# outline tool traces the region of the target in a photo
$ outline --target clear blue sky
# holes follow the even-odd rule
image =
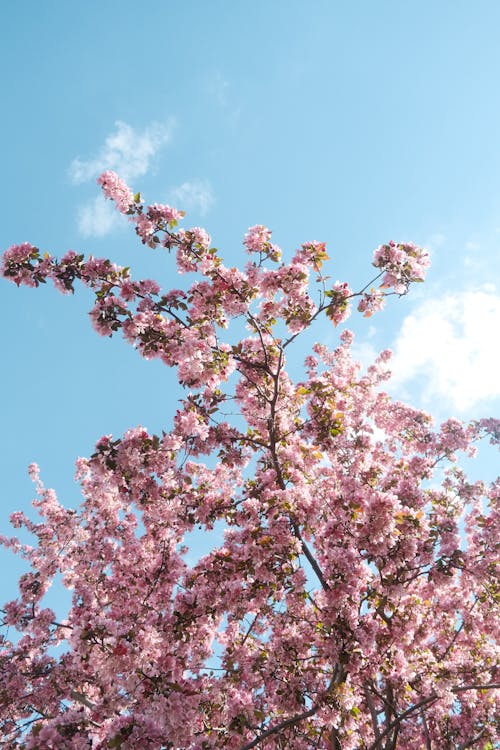
[[[261,222],[273,228],[275,241],[288,253],[309,238],[328,242],[331,276],[357,284],[368,279],[372,249],[386,240],[412,240],[431,249],[433,264],[428,283],[368,323],[353,317],[359,355],[365,362],[382,347],[395,349],[393,391],[443,418],[452,414],[467,418],[499,414],[500,238],[500,4],[495,0],[344,1],[322,0],[224,0],[141,3],[129,1],[22,0],[2,6],[1,83],[3,115],[0,122],[1,144],[2,249],[26,239],[58,256],[70,248],[108,257],[166,285],[179,285],[168,257],[142,248],[126,223],[116,221],[99,199],[95,176],[107,166],[122,172],[149,201],[170,202],[187,210],[187,225],[206,226],[216,245],[234,265],[244,261],[241,239],[248,226]],[[92,453],[93,443],[104,433],[119,435],[127,428],[141,423],[152,431],[167,429],[176,400],[175,380],[158,362],[145,362],[120,340],[101,339],[91,330],[87,316],[91,298],[80,288],[74,298],[62,297],[51,288],[23,289],[0,283],[2,419],[0,530],[9,534],[8,515],[15,509],[28,507],[33,491],[25,469],[31,461],[39,462],[43,478],[65,503],[78,503],[78,488],[72,481],[75,457]],[[5,570],[0,599],[14,594],[17,565],[2,552]],[[336,335],[325,322],[316,337],[333,345]]]

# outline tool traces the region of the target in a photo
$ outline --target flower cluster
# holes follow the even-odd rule
[[[112,171],[106,171],[98,178],[97,182],[101,186],[106,198],[113,200],[118,210],[123,214],[128,214],[134,205],[134,196],[131,190],[125,182],[117,174]]]
[[[256,253],[261,254],[275,261],[279,261],[281,257],[281,251],[279,247],[271,242],[271,231],[263,225],[256,225],[249,228],[244,238],[244,244],[249,254]]]
[[[263,225],[256,225],[249,228],[244,238],[244,245],[249,253],[261,253],[265,251],[270,241],[271,235],[271,231]]]
[[[309,241],[311,242],[304,243],[294,256],[294,261],[305,263],[312,266],[315,270],[319,270],[325,260],[328,260],[328,256],[326,250],[326,243],[314,241]]]
[[[363,313],[364,317],[370,317],[376,312],[382,310],[385,304],[385,296],[382,290],[371,288],[369,292],[364,293],[358,304],[358,311]]]
[[[407,293],[410,283],[424,281],[430,261],[428,252],[412,243],[397,243],[391,240],[389,243],[379,246],[374,252],[373,265],[383,271],[382,286],[386,288],[393,288],[397,294]]]
[[[299,335],[324,314],[337,326],[346,319],[352,298],[366,318],[381,308],[390,288],[400,295],[425,275],[429,256],[411,243],[382,245],[373,260],[382,277],[382,288],[356,292],[339,280],[329,289],[319,270],[327,257],[324,243],[305,242],[288,263],[275,264],[280,256],[264,226],[250,228],[244,242],[252,257],[243,270],[226,267],[203,228],[175,230],[182,213],[163,205],[144,206],[115,174],[107,172],[99,179],[104,191],[131,220],[144,244],[173,251],[178,271],[196,274],[189,287],[164,291],[153,279],[135,280],[127,268],[69,251],[59,261],[28,243],[11,246],[2,257],[1,274],[15,283],[36,286],[50,279],[61,293],[73,292],[78,281],[96,293],[90,320],[100,335],[119,333],[143,356],[176,368],[183,395],[170,428],[154,435],[140,425],[120,436],[102,435],[90,457],[76,462],[83,498],[79,509],[66,509],[41,482],[35,464],[29,470],[37,489],[37,523],[21,512],[11,515],[12,526],[29,531],[35,542],[32,547],[2,536],[0,543],[24,557],[31,568],[19,580],[19,597],[3,606],[2,623],[7,632],[0,645],[0,732],[5,750],[99,749],[200,750],[239,749],[364,750],[499,746],[498,551],[500,482],[469,481],[457,464],[457,451],[472,456],[475,443],[484,435],[499,444],[500,422],[490,418],[467,426],[453,418],[436,427],[428,414],[392,399],[380,390],[391,354],[386,349],[363,375],[352,355],[353,333],[343,330],[336,348],[313,344],[314,356],[304,350],[304,373],[296,383],[287,364]],[[58,577],[73,596],[66,612],[56,614],[45,606],[45,593]],[[203,553],[195,549],[194,530],[205,531]]]
[[[346,282],[341,282],[337,281],[330,290],[325,293],[331,301],[326,311],[328,316],[336,326],[345,321],[350,314],[349,300],[354,296],[349,286]]]
[[[13,281],[17,286],[24,285],[34,287],[38,285],[43,277],[44,270],[42,266],[47,266],[47,258],[41,259],[39,249],[27,242],[18,245],[14,244],[7,250],[3,254],[0,266],[0,271],[1,275]]]

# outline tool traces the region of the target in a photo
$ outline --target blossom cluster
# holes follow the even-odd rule
[[[61,293],[73,292],[78,280],[96,293],[90,321],[101,336],[119,332],[142,355],[176,367],[182,396],[170,428],[154,435],[142,426],[98,439],[93,454],[76,462],[83,498],[79,509],[66,509],[41,481],[35,464],[29,470],[37,489],[37,523],[23,513],[12,514],[12,526],[30,531],[34,546],[3,536],[1,543],[26,559],[31,569],[19,580],[19,597],[2,608],[6,634],[0,645],[0,734],[5,750],[147,749],[152,750],[278,750],[364,750],[474,747],[491,750],[499,744],[498,638],[500,630],[496,560],[500,534],[500,482],[470,481],[457,463],[460,452],[470,457],[482,436],[499,443],[499,420],[485,419],[467,426],[453,418],[436,426],[429,414],[390,399],[382,389],[390,353],[384,350],[364,374],[352,356],[353,334],[344,330],[335,349],[315,343],[311,354],[304,349],[304,374],[294,379],[288,363],[299,335],[324,314],[337,326],[346,320],[353,298],[366,318],[381,308],[390,288],[400,295],[425,275],[429,256],[411,243],[382,245],[374,254],[383,285],[354,291],[342,280],[328,288],[320,269],[327,256],[323,242],[305,242],[285,265],[265,226],[251,227],[243,241],[252,258],[242,270],[226,266],[203,228],[175,229],[182,212],[157,203],[147,207],[111,172],[99,178],[105,194],[129,217],[144,245],[173,251],[179,272],[196,274],[189,288],[163,291],[153,279],[135,280],[127,268],[69,251],[59,261],[26,242],[5,251],[0,273],[12,282],[35,287],[50,279]],[[44,595],[57,577],[73,596],[63,617],[45,606]],[[192,543],[194,530],[206,531],[206,551],[197,555]]]
[[[113,200],[117,208],[121,213],[126,214],[130,211],[134,203],[134,196],[131,190],[125,182],[114,172],[110,170],[101,174],[97,181],[101,187],[106,198]]]
[[[268,257],[275,261],[281,260],[281,249],[270,241],[272,232],[263,225],[256,225],[249,228],[244,238],[244,244],[249,254],[258,253]]]
[[[349,300],[354,296],[347,282],[341,282],[337,281],[333,286],[331,290],[326,293],[331,300],[331,303],[327,309],[327,314],[334,324],[337,325],[346,320],[350,313]]]
[[[391,240],[390,243],[379,246],[374,252],[373,265],[383,271],[382,286],[388,288],[393,288],[397,294],[407,293],[410,283],[424,281],[430,262],[429,253],[412,243],[397,243]]]
[[[369,292],[364,293],[358,304],[358,311],[362,312],[365,317],[371,317],[374,313],[383,309],[385,302],[384,294],[382,290],[376,289],[372,287]]]

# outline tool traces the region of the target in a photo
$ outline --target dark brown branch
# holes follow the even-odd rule
[[[298,524],[292,520],[293,533],[300,543],[304,555],[313,569],[324,591],[330,591],[331,587],[326,580],[320,567],[314,556],[309,549],[306,543],[302,538]]]
[[[477,747],[476,746],[477,741],[483,736],[486,731],[484,727],[474,737],[470,738],[462,743],[458,746],[457,750],[466,750],[469,748]]]
[[[396,728],[409,716],[425,706],[438,700],[439,696],[434,693],[410,707],[391,722],[374,742],[370,746],[367,750],[376,750],[381,747],[380,743],[392,730]],[[462,686],[458,686],[451,688],[451,692],[456,693],[472,690],[477,690],[496,689],[500,688],[500,683],[491,683],[487,684],[475,684]]]
[[[377,750],[377,748],[381,747],[381,741],[406,718],[426,705],[437,700],[438,696],[434,694],[423,699],[413,706],[412,706],[398,716],[386,727],[384,731],[380,733],[378,738],[370,746],[367,750]]]
[[[262,741],[286,728],[294,725],[301,721],[314,715],[319,708],[319,704],[315,704],[311,709],[300,714],[290,717],[276,725],[270,727],[253,740],[242,746],[240,750],[249,750],[259,745]]]
[[[452,687],[451,692],[457,693],[472,690],[481,690],[496,689],[500,689],[500,683],[490,683],[486,684],[474,684],[462,686]]]
[[[426,750],[432,750],[431,738],[427,722],[424,708],[422,708],[421,712],[422,722],[422,726],[423,724],[426,746]]]
[[[374,734],[376,740],[378,741],[380,734],[378,723],[378,715],[377,713],[368,689],[366,687],[364,691],[368,707],[370,712]]]
[[[283,352],[280,350],[277,372],[272,374],[274,382],[274,392],[272,400],[270,402],[270,426],[269,433],[270,443],[269,448],[278,483],[281,489],[285,490],[286,486],[280,466],[276,448],[276,436],[274,428],[276,415],[276,407],[279,391],[278,387],[280,371],[283,363]],[[320,582],[322,587],[325,591],[329,591],[330,587],[326,580],[318,563],[306,544],[301,535],[299,526],[295,520],[291,517],[290,521],[294,535],[300,543],[304,554],[306,558],[309,562]]]

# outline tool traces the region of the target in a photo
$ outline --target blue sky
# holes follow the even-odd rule
[[[2,7],[1,83],[2,248],[27,240],[58,256],[70,248],[130,265],[138,276],[157,278],[165,287],[180,285],[169,257],[141,247],[129,226],[102,201],[94,180],[100,171],[113,167],[150,201],[169,202],[187,211],[186,225],[204,225],[230,264],[245,262],[241,239],[249,226],[261,222],[274,230],[273,238],[288,254],[307,239],[328,242],[331,276],[359,286],[369,278],[372,250],[385,240],[412,240],[429,248],[434,263],[427,283],[368,322],[354,315],[348,324],[357,332],[357,354],[366,363],[382,348],[394,349],[392,391],[442,418],[499,415],[500,393],[498,331],[500,324],[500,87],[500,5],[496,0],[372,1],[223,0],[144,3],[47,0],[43,3],[21,1]],[[14,509],[27,508],[34,492],[25,470],[31,461],[39,462],[43,479],[66,504],[78,504],[78,488],[72,481],[75,457],[90,454],[97,438],[141,423],[154,432],[168,427],[177,397],[173,375],[157,362],[145,362],[120,340],[101,339],[91,330],[87,316],[92,300],[83,289],[70,299],[49,288],[20,290],[5,282],[0,285],[2,368],[2,424],[0,530],[9,534],[8,516]],[[5,570],[0,599],[13,595],[18,564],[2,552]],[[333,345],[338,334],[326,322],[317,328],[316,338]],[[479,465],[484,474],[494,473],[490,458]]]

